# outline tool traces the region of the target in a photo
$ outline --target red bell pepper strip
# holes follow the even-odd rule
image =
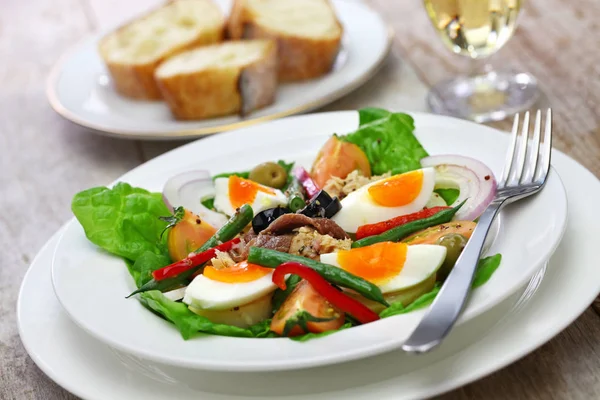
[[[293,169],[293,174],[303,187],[309,199],[313,198],[315,196],[319,193],[320,189],[318,186],[310,176],[308,172],[303,168],[303,167],[299,166]]]
[[[280,289],[285,290],[286,288],[285,275],[290,274],[297,275],[309,282],[317,292],[325,298],[330,304],[351,315],[363,324],[371,322],[380,319],[379,315],[371,310],[363,304],[338,290],[330,284],[317,272],[313,269],[298,262],[285,262],[277,267],[272,276],[272,280]]]
[[[451,207],[443,206],[439,206],[425,209],[414,213],[397,217],[377,223],[364,225],[359,227],[356,233],[356,239],[358,240],[366,237],[378,235],[391,229],[408,223],[414,221],[430,217],[445,209],[449,209]]]
[[[186,258],[159,269],[152,272],[152,275],[155,281],[158,281],[177,276],[179,274],[206,262],[213,258],[216,254],[216,250],[223,251],[228,251],[236,244],[240,242],[240,238],[235,238],[217,246],[200,253],[194,254]]]

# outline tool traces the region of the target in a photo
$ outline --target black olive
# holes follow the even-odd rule
[[[337,197],[332,199],[330,195],[326,191],[322,190],[318,194],[312,198],[307,206],[303,209],[298,212],[302,214],[312,218],[320,217],[321,218],[330,218],[334,216],[341,208],[341,203]]]
[[[291,210],[285,207],[277,207],[273,208],[264,210],[255,215],[252,221],[252,227],[256,234],[267,228],[271,223],[284,214],[291,213]]]
[[[336,197],[332,200],[332,201],[325,209],[325,218],[329,218],[333,217],[336,213],[340,211],[342,207],[340,200]]]

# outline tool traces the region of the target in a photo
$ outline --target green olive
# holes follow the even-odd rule
[[[436,242],[436,244],[446,247],[447,253],[444,261],[438,272],[438,277],[441,279],[445,279],[449,274],[454,266],[462,251],[467,244],[467,240],[463,235],[453,233],[440,237]]]
[[[287,181],[287,173],[283,167],[276,163],[272,162],[268,162],[257,165],[254,169],[252,169],[249,175],[249,179],[261,184],[271,187],[279,189],[283,188]]]

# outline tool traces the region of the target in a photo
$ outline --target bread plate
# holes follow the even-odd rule
[[[392,32],[377,13],[362,3],[332,0],[335,11],[344,28],[341,48],[331,72],[319,78],[297,82],[280,84],[273,104],[244,116],[234,115],[196,121],[179,121],[174,118],[164,102],[131,100],[118,94],[114,89],[110,76],[97,50],[98,42],[108,32],[101,32],[85,39],[64,55],[53,68],[47,83],[47,97],[54,110],[62,116],[79,125],[92,129],[98,133],[121,138],[156,140],[190,139],[204,135],[240,128],[261,122],[312,110],[334,101],[360,86],[375,74],[390,49]],[[228,1],[217,1],[226,13],[232,3]]]

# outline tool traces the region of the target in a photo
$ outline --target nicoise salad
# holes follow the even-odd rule
[[[109,252],[124,259],[136,288],[128,297],[137,299],[154,313],[173,323],[185,340],[200,333],[255,338],[289,337],[302,341],[411,311],[430,304],[471,236],[477,219],[496,193],[496,181],[491,170],[478,160],[458,155],[429,155],[414,135],[414,121],[410,115],[373,108],[359,110],[359,125],[354,132],[327,137],[309,169],[295,164],[293,160],[269,160],[246,171],[228,172],[212,176],[205,170],[191,171],[172,177],[158,194],[124,183],[85,190],[73,198],[72,209],[90,241]],[[500,264],[500,254],[481,259],[472,286],[484,285]]]

